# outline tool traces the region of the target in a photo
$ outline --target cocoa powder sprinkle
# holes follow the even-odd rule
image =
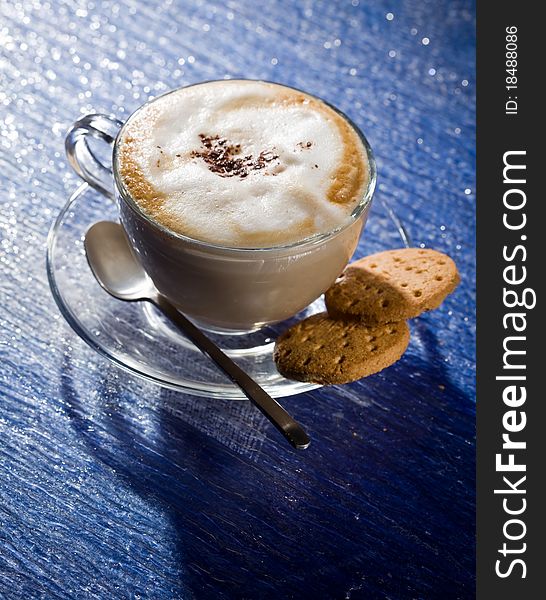
[[[242,179],[247,177],[251,171],[256,171],[264,169],[273,161],[278,159],[279,155],[270,150],[264,150],[257,156],[247,155],[243,156],[239,156],[241,149],[241,145],[230,143],[226,138],[222,138],[218,135],[210,136],[211,135],[200,134],[199,136],[203,149],[191,151],[191,158],[201,158],[207,165],[210,171],[217,174],[222,177],[230,177],[237,176]]]

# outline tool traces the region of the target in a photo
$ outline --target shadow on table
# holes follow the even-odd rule
[[[197,598],[356,598],[471,597],[474,587],[474,403],[447,380],[435,337],[422,322],[416,322],[414,328],[427,359],[410,354],[390,369],[353,386],[325,389],[283,402],[310,428],[314,443],[307,451],[295,453],[259,415],[254,422],[259,432],[245,442],[239,431],[251,425],[256,411],[245,402],[198,399],[162,389],[150,405],[143,401],[135,405],[135,397],[119,384],[118,371],[112,367],[101,377],[93,406],[72,380],[70,360],[65,361],[62,376],[62,392],[74,427],[92,454],[117,472],[122,482],[146,501],[159,504],[171,518],[181,566],[179,598],[189,589]]]

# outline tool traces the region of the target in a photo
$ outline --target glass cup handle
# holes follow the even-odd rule
[[[112,166],[106,166],[94,155],[89,146],[87,138],[88,136],[105,141],[108,145],[112,146],[123,123],[117,119],[106,115],[98,114],[92,114],[84,117],[73,124],[66,135],[65,144],[66,155],[70,164],[74,170],[81,178],[108,198],[115,199]]]

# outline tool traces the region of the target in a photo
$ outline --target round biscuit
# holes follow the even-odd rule
[[[329,315],[338,318],[356,318],[371,325],[415,318],[424,312],[437,308],[449,294],[453,292],[460,280],[456,265],[450,257],[435,250],[416,248],[406,248],[381,252],[364,258],[350,264],[325,294],[325,302]]]
[[[406,350],[410,336],[408,324],[404,321],[373,327],[369,327],[358,321],[346,321],[333,319],[324,312],[307,318],[290,328],[279,337],[275,345],[274,358],[279,372],[287,378],[324,384],[338,384],[351,382],[376,373],[396,362]]]

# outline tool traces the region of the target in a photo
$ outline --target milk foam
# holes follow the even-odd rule
[[[118,167],[124,186],[142,210],[152,218],[170,229],[196,239],[222,245],[240,247],[265,247],[294,242],[316,233],[328,231],[343,223],[361,198],[368,178],[368,166],[362,142],[352,127],[332,109],[317,99],[283,86],[261,82],[229,80],[202,84],[179,90],[159,98],[138,112],[124,128],[119,144]]]

